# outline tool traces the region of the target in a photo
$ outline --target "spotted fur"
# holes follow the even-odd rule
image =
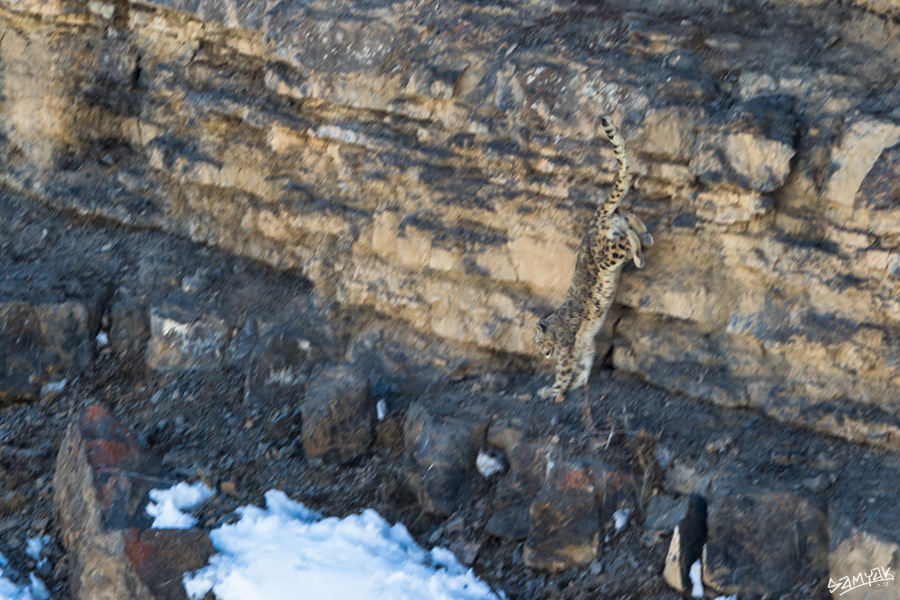
[[[594,338],[601,327],[615,296],[622,268],[629,259],[639,268],[644,266],[643,247],[652,245],[653,240],[642,221],[632,213],[619,214],[617,210],[631,186],[631,172],[623,138],[610,118],[603,116],[601,123],[613,147],[618,166],[617,178],[611,192],[594,214],[580,245],[573,278],[564,303],[552,314],[538,322],[535,329],[535,341],[541,353],[547,358],[556,357],[555,379],[552,386],[541,390],[541,397],[554,397],[558,403],[563,400],[567,391],[578,388],[586,383],[594,361],[595,347]]]

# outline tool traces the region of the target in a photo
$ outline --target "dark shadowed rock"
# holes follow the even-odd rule
[[[375,437],[376,407],[371,395],[369,381],[347,364],[328,366],[314,373],[302,405],[302,440],[305,453],[309,458],[319,458],[327,462],[341,462],[349,460],[368,450]]]
[[[651,522],[650,528],[668,527],[674,518],[678,519],[675,523],[666,558],[663,574],[664,578],[669,585],[680,592],[686,591],[691,586],[689,575],[691,565],[701,558],[707,534],[707,508],[705,500],[697,495],[690,495],[668,506],[664,503],[657,503],[655,507],[649,507],[647,521]]]
[[[667,495],[657,495],[652,498],[647,505],[645,519],[643,526],[646,530],[663,535],[667,535],[673,532],[675,527],[680,523],[690,514],[698,514],[702,512],[704,524],[705,522],[705,501],[699,495],[688,495],[677,499]],[[702,511],[698,508],[698,504],[703,506]]]
[[[637,504],[637,494],[640,488],[640,479],[634,474],[602,462],[593,459],[583,461],[588,473],[592,480],[597,498],[601,526],[606,529],[614,525],[613,515],[619,510],[633,512]]]
[[[864,178],[856,195],[855,205],[877,210],[895,209],[900,205],[900,144],[884,149],[874,165]]]
[[[41,224],[33,223],[25,226],[14,240],[11,250],[13,257],[21,260],[33,258],[39,254],[47,245],[50,235],[50,231]]]
[[[89,364],[93,356],[93,333],[99,328],[99,312],[96,306],[79,301],[39,304],[15,301],[0,304],[0,403],[21,400],[38,400],[42,385],[72,376]]]
[[[150,320],[146,307],[139,302],[130,298],[115,301],[110,308],[110,319],[109,344],[112,351],[130,361],[144,360],[148,341],[150,337]]]
[[[199,314],[192,311],[173,306],[151,308],[150,319],[151,336],[147,347],[146,358],[147,366],[153,370],[170,372],[192,370],[203,371],[215,369],[221,365],[226,345],[229,340],[230,329],[222,320],[208,314]]]
[[[745,488],[722,493],[712,502],[708,520],[708,540],[703,552],[703,579],[705,584],[724,594],[753,595],[780,593],[802,584],[818,581],[827,574],[828,546],[827,518],[824,509],[815,501],[794,493],[755,488]]]
[[[487,434],[487,441],[490,445],[499,449],[508,457],[512,456],[520,442],[522,442],[525,435],[525,425],[521,418],[505,418],[502,417],[493,419]]]
[[[596,493],[589,469],[579,462],[564,461],[553,466],[543,488],[530,507],[530,527],[523,553],[524,562],[527,566],[545,571],[558,572],[574,566],[590,563],[597,555],[599,540],[599,516]]]
[[[479,415],[458,412],[453,415],[441,414],[429,409],[423,403],[415,403],[408,410],[404,428],[404,436],[408,482],[417,495],[420,503],[426,512],[439,515],[453,512],[471,499],[483,481],[476,469],[475,463],[478,451],[483,446],[489,420]]]
[[[245,398],[267,402],[297,395],[307,383],[314,363],[316,353],[307,339],[294,332],[279,329],[271,332],[261,340],[250,361],[245,387]]]
[[[228,365],[239,367],[246,365],[259,342],[260,336],[260,324],[257,318],[249,318],[244,325],[230,341],[225,353],[225,361]]]
[[[510,456],[510,465],[508,473],[498,482],[494,500],[492,515],[485,528],[488,532],[504,538],[518,540],[527,538],[530,522],[529,512],[531,504],[542,488],[544,484],[548,460],[553,460],[554,448],[550,446],[526,443],[516,445]]]

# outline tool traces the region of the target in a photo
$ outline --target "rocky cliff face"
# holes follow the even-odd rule
[[[22,1],[2,5],[2,178],[7,184],[44,202],[139,227],[161,228],[284,268],[302,271],[325,294],[346,305],[368,306],[440,336],[500,352],[532,355],[532,324],[565,296],[583,224],[612,178],[614,157],[598,125],[600,115],[611,114],[624,130],[637,173],[631,201],[657,240],[642,271],[626,271],[607,336],[615,366],[641,375],[657,385],[727,406],[752,406],[774,417],[866,442],[900,449],[900,300],[900,103],[896,2],[869,3],[870,12],[825,2],[814,6],[659,2],[634,11],[623,3],[338,2]]]

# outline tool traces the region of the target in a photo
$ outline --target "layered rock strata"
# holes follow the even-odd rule
[[[657,384],[723,405],[756,407],[776,418],[868,443],[900,449],[900,409],[896,393],[900,367],[900,191],[895,183],[900,163],[896,24],[880,15],[827,3],[806,7],[674,3],[667,9],[631,9],[617,4],[485,3],[242,2],[26,0],[0,3],[5,30],[1,44],[3,182],[42,201],[138,227],[161,228],[284,268],[303,271],[326,297],[400,318],[427,332],[500,352],[531,354],[533,322],[564,297],[583,225],[613,176],[614,158],[598,126],[600,115],[611,114],[625,132],[635,165],[634,209],[658,239],[643,271],[625,273],[618,298],[623,317],[613,324],[613,363]],[[160,366],[177,359],[156,348]]]

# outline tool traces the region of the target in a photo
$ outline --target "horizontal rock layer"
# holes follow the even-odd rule
[[[663,386],[724,405],[760,407],[774,417],[866,442],[900,449],[900,408],[896,392],[900,369],[900,193],[894,181],[900,165],[896,24],[853,8],[836,21],[833,6],[722,12],[700,3],[662,14],[588,5],[442,3],[439,7],[402,2],[381,6],[360,2],[259,4],[180,1],[75,3],[55,0],[0,3],[7,31],[2,40],[2,177],[6,184],[55,205],[141,227],[161,228],[307,275],[326,296],[403,319],[426,332],[497,351],[532,354],[532,324],[565,296],[583,224],[613,178],[615,160],[598,122],[605,113],[622,125],[637,176],[630,200],[657,240],[642,272],[626,271],[617,301],[626,309],[615,331],[614,363]],[[158,313],[150,328],[169,344],[182,331],[173,315]],[[149,358],[162,369],[174,368],[180,357],[168,346],[156,345]],[[226,340],[224,333],[208,356],[217,365]]]

